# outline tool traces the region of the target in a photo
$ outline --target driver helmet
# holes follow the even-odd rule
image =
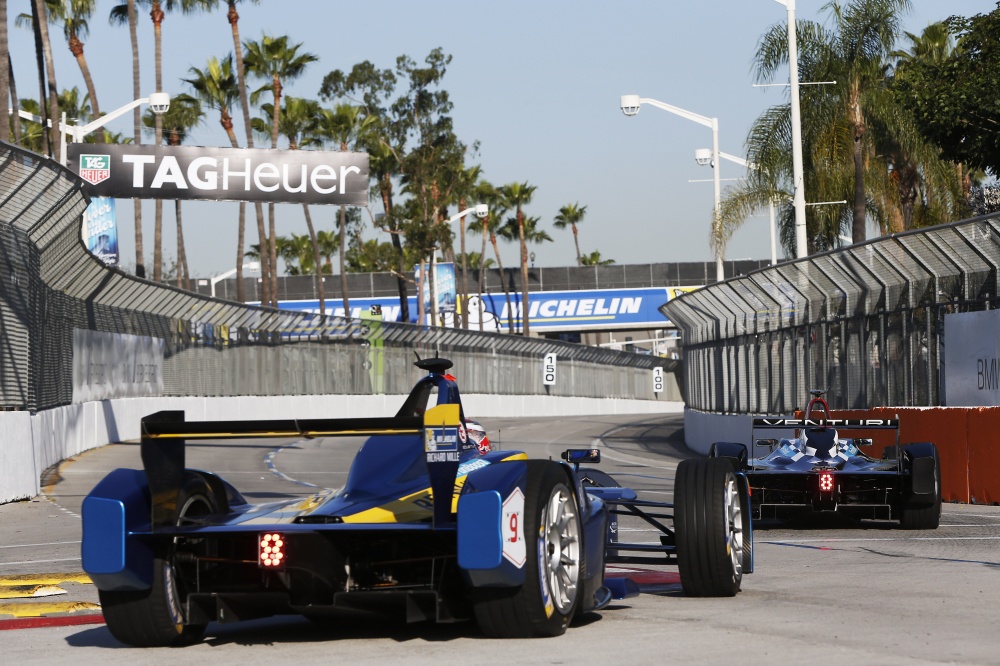
[[[491,443],[482,425],[474,421],[466,421],[466,428],[470,438],[476,445],[481,456],[491,451]]]

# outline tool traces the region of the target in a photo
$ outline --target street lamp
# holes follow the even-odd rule
[[[793,204],[795,216],[796,256],[800,259],[808,255],[806,225],[802,146],[798,64],[795,18],[795,0],[774,0],[787,8],[787,15],[791,126],[792,134],[793,181]]]
[[[163,92],[154,92],[147,97],[135,100],[124,106],[100,117],[83,126],[71,125],[67,123],[66,113],[64,111],[59,123],[60,135],[60,151],[62,167],[67,165],[66,151],[67,135],[70,135],[75,143],[83,142],[85,136],[140,105],[148,103],[155,114],[161,115],[169,111],[170,101],[170,94]],[[19,108],[18,113],[21,118],[41,124],[44,119]],[[51,118],[47,121],[51,128]]]
[[[217,283],[232,276],[238,271],[235,267],[210,279],[211,297],[215,299],[216,293],[215,287]],[[247,262],[242,265],[242,268],[246,270],[256,271],[260,269],[260,262]]]
[[[769,201],[770,234],[771,248],[771,266],[775,265],[777,261],[775,211],[773,201]],[[720,151],[718,154],[720,158],[725,159],[750,169],[757,169],[757,165],[742,158]],[[712,151],[705,148],[695,150],[695,158],[697,163],[702,166],[711,164],[712,156]]]
[[[436,291],[436,246],[432,252],[430,272],[430,288],[432,325],[437,327],[438,317],[438,307]],[[453,216],[447,221],[448,225],[456,221],[463,220],[465,216],[474,212],[478,218],[483,219],[488,215],[488,204],[478,204],[460,212]],[[464,262],[465,252],[465,229],[463,223],[461,230],[461,250],[463,257],[463,296],[462,309],[463,317],[467,317],[467,280]]]
[[[642,104],[647,104],[674,114],[710,128],[712,132],[713,146],[711,156],[715,166],[714,171],[715,219],[718,219],[721,206],[721,185],[720,172],[718,166],[719,159],[718,136],[718,119],[702,116],[660,101],[648,98],[641,98],[637,95],[622,95],[620,101],[621,109],[626,116],[634,116],[638,114]],[[721,247],[717,247],[716,254],[717,281],[724,281],[723,253]]]

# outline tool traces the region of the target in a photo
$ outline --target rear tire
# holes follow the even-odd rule
[[[910,530],[921,530],[938,529],[942,507],[940,473],[940,461],[935,447],[933,451],[934,465],[934,491],[932,501],[916,501],[911,497],[904,501],[900,513],[900,528]]]
[[[583,591],[582,578],[585,567],[581,520],[576,496],[561,465],[551,461],[530,461],[526,461],[527,475],[524,523],[526,546],[525,582],[517,588],[482,588],[473,590],[473,600],[476,619],[483,633],[490,637],[509,638],[549,637],[563,634],[579,606]]]
[[[187,582],[191,577],[174,562],[179,544],[175,540],[168,544],[158,545],[154,560],[153,581],[150,589],[139,591],[99,591],[99,597],[107,626],[112,635],[121,642],[137,647],[164,647],[189,645],[201,639],[207,624],[188,624],[185,617],[186,601],[189,590]],[[202,476],[188,471],[179,496],[176,521],[177,525],[189,524],[199,518],[218,512],[218,505],[208,484]]]
[[[744,530],[747,523],[743,514],[750,509],[743,506],[735,474],[729,461],[717,458],[696,458],[681,461],[677,469],[674,490],[674,520],[679,570],[682,586],[686,595],[702,597],[734,596],[740,589],[744,566]]]

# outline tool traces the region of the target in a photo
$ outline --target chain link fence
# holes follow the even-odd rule
[[[475,393],[681,400],[677,381],[667,381],[665,393],[653,394],[651,369],[662,366],[669,377],[678,369],[677,361],[562,342],[491,333],[376,322],[244,306],[136,278],[105,266],[86,250],[81,238],[81,216],[88,203],[82,181],[69,171],[43,157],[0,142],[0,409],[38,411],[73,402],[73,330],[78,329],[152,337],[164,340],[164,392],[171,396],[201,396],[406,393],[419,372],[411,366],[415,352],[423,357],[438,355],[453,358],[464,392]],[[541,358],[549,352],[558,354],[559,382],[555,387],[542,385]]]
[[[831,408],[863,409],[875,406],[935,406],[943,404],[944,315],[998,307],[998,268],[1000,264],[1000,216],[994,214],[936,227],[897,234],[764,269],[681,296],[660,308],[681,329],[685,367],[684,388],[688,406],[704,412],[739,414],[758,413],[787,413],[805,406],[809,389],[826,389]]]

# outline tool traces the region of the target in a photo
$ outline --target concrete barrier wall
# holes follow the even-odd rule
[[[986,504],[1000,504],[1000,407],[951,407],[901,408],[888,407],[865,410],[836,410],[832,414],[836,418],[900,418],[900,443],[933,442],[939,450],[942,475],[942,498],[946,501]],[[709,446],[716,441],[750,442],[750,415],[719,415],[685,409],[685,434],[688,447],[701,453],[707,453]],[[885,445],[896,443],[891,432],[864,431],[860,436],[871,437],[875,444],[864,453],[879,458]],[[758,438],[780,436],[759,431]]]
[[[40,477],[45,470],[63,460],[108,443],[140,439],[140,418],[159,410],[184,410],[190,420],[228,420],[306,418],[367,417],[393,415],[406,397],[402,395],[363,396],[315,395],[311,396],[145,398],[107,400],[67,406],[31,414],[27,412],[0,412],[0,503],[32,498],[40,493]],[[464,407],[470,417],[564,416],[606,414],[681,413],[684,403],[667,401],[602,399],[546,396],[473,395],[463,396]]]

